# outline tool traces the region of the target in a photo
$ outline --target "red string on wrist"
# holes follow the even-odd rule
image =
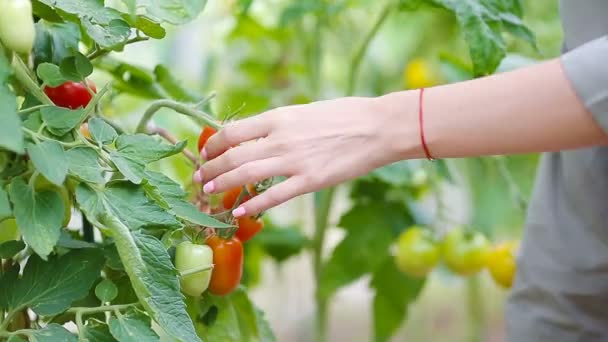
[[[425,154],[426,158],[430,161],[434,161],[435,159],[431,154],[429,149],[426,143],[424,131],[424,115],[423,96],[425,88],[421,88],[419,94],[419,122],[420,134],[421,144]]]

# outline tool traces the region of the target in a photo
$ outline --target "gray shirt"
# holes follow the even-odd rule
[[[507,333],[509,341],[586,341],[608,341],[608,146],[543,154],[541,161],[526,224],[526,228],[518,263],[515,283],[507,304]],[[608,0],[560,0],[560,8],[564,30],[564,45],[567,51],[561,58],[563,68],[575,91],[598,123],[608,133]]]

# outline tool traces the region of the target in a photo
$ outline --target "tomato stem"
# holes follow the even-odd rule
[[[13,57],[12,65],[14,70],[16,79],[40,102],[45,105],[55,105],[50,99],[39,87],[35,78],[32,77],[27,66],[19,56],[15,54]]]
[[[73,307],[67,310],[68,313],[76,313],[74,314],[80,313],[83,315],[90,315],[99,313],[103,312],[116,311],[114,310],[124,311],[131,308],[140,306],[140,303],[132,303],[130,304],[108,305],[93,307]]]
[[[469,316],[469,336],[468,341],[473,342],[479,342],[483,340],[484,313],[482,295],[479,281],[479,277],[474,275],[468,278],[466,283],[467,291],[467,296]]]
[[[156,113],[156,112],[162,108],[169,108],[179,113],[192,118],[202,125],[207,125],[217,130],[221,130],[222,125],[216,122],[216,120],[208,114],[194,108],[172,100],[164,99],[152,102],[152,103],[145,112],[136,128],[136,133],[145,133],[147,130],[147,125],[148,123]]]

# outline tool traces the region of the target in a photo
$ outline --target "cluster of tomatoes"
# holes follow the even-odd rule
[[[404,231],[398,239],[395,260],[399,269],[406,274],[415,277],[425,277],[442,261],[453,272],[458,275],[467,276],[475,274],[486,268],[496,283],[506,288],[511,288],[516,270],[515,255],[518,243],[511,241],[492,246],[482,233],[459,227],[452,229],[443,237],[442,241],[438,241],[430,230],[422,227],[414,226]]]
[[[255,236],[263,227],[263,220],[259,217],[246,217],[232,218],[231,211],[257,194],[255,186],[250,185],[231,189],[222,194],[221,202],[210,211],[214,213],[218,213],[218,217],[223,217],[226,222],[236,226],[235,230],[225,229],[214,231],[208,228],[203,228],[203,232],[206,237],[200,244],[197,240],[181,242],[176,248],[175,261],[176,268],[184,274],[181,278],[181,288],[184,293],[191,296],[199,296],[207,290],[214,295],[227,295],[237,288],[241,281],[244,258],[243,244]],[[214,128],[205,126],[200,134],[198,141],[198,150],[201,151],[210,137],[217,132]],[[191,270],[204,269],[192,274],[187,274]]]

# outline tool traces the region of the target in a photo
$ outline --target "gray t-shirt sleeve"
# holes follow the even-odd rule
[[[567,76],[571,82],[580,99],[592,114],[601,127],[608,133],[608,35],[600,38],[593,40],[568,52],[561,57],[563,67]]]

